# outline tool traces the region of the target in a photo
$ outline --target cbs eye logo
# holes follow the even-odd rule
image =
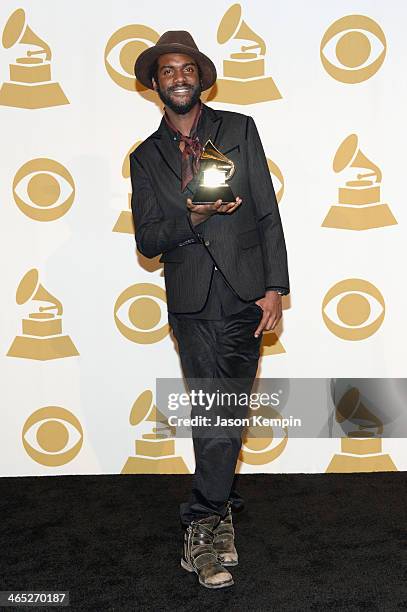
[[[166,308],[163,312],[162,306],[159,302],[166,304],[166,298],[165,291],[160,287],[156,285],[148,283],[139,283],[131,286],[121,293],[117,299],[114,308],[114,318],[117,327],[124,337],[139,344],[151,344],[161,341],[169,332],[169,326],[166,320]],[[130,304],[123,306],[130,300]]]
[[[324,322],[330,331],[341,339],[354,341],[366,339],[377,331],[383,322],[385,314],[385,302],[379,290],[370,282],[360,279],[346,279],[335,284],[326,294],[322,304],[322,314]]]
[[[263,434],[261,427],[254,425],[249,425],[246,431],[239,457],[240,461],[249,465],[264,465],[273,461],[282,454],[286,447],[288,442],[288,427],[273,425],[273,427],[267,426],[267,435]],[[270,406],[267,406],[267,413],[262,415],[272,419],[282,419],[282,415]],[[251,410],[249,415],[257,414],[261,414],[261,412]]]
[[[70,209],[75,197],[75,185],[72,177],[68,170],[61,164],[54,160],[45,158],[38,158],[25,163],[17,172],[14,178],[12,189],[15,202],[20,210],[27,216],[37,221],[53,221],[63,216]]]
[[[54,467],[64,465],[76,457],[83,445],[83,431],[79,420],[69,411],[61,407],[53,406],[48,406],[40,409],[31,414],[24,424],[22,432],[22,442],[27,453],[33,460],[42,465]]]
[[[320,52],[321,61],[328,74],[340,82],[352,84],[359,83],[372,77],[379,69],[383,63],[386,52],[386,38],[380,26],[370,18],[362,15],[348,15],[334,22],[325,33],[321,41]],[[373,54],[373,61],[369,58]]]
[[[284,192],[284,178],[282,173],[280,169],[275,162],[268,158],[267,157],[267,162],[269,170],[272,180],[276,196],[277,203],[279,204],[283,196]]]
[[[108,41],[105,49],[104,58],[105,66],[109,75],[115,83],[121,87],[130,91],[136,91],[136,80],[134,72],[134,68],[136,60],[140,54],[158,41],[159,35],[156,31],[146,26],[138,24],[133,24],[121,28],[112,35]]]

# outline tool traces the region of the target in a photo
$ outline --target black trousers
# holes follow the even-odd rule
[[[182,370],[190,391],[201,389],[205,392],[212,393],[217,390],[232,394],[250,394],[257,370],[262,336],[255,338],[254,333],[262,317],[262,309],[253,302],[246,308],[237,313],[215,320],[188,318],[169,313],[168,320],[178,344]],[[192,434],[196,466],[189,500],[180,504],[180,516],[181,524],[185,529],[191,521],[215,514],[225,517],[227,500],[231,501],[233,510],[242,509],[244,501],[236,489],[237,477],[235,470],[242,443],[243,426],[211,427],[192,427]],[[220,417],[245,417],[248,412],[248,406],[233,404],[233,401],[226,406],[221,402],[215,402],[210,408],[210,416],[213,424]],[[192,405],[191,417],[208,414],[203,408]]]

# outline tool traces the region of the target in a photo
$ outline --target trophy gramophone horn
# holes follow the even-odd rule
[[[360,429],[373,428],[377,428],[377,433],[383,433],[383,423],[376,415],[369,410],[361,400],[359,391],[356,387],[352,387],[346,392],[340,400],[336,408],[336,412],[335,416],[338,423],[348,421],[355,424],[359,421],[365,422],[359,425]]]
[[[20,305],[25,303],[30,299],[37,301],[45,301],[50,303],[53,305],[48,307],[42,306],[39,307],[39,311],[42,312],[56,308],[57,310],[56,314],[61,315],[63,310],[61,302],[49,292],[38,282],[39,280],[38,270],[34,268],[28,271],[21,280],[17,289],[16,296],[16,302]]]
[[[226,171],[225,180],[229,180],[233,175],[235,171],[235,166],[232,160],[231,160],[221,153],[209,139],[204,147],[203,151],[201,155],[201,163],[208,163],[212,160],[214,161],[217,168]]]
[[[42,53],[45,53],[45,60],[51,60],[51,48],[41,38],[34,33],[28,25],[25,26],[25,13],[23,9],[17,9],[10,17],[7,22],[3,32],[2,41],[4,47],[9,48],[18,42],[26,44],[39,46],[42,49],[35,51],[27,50],[27,55],[28,57]]]
[[[234,4],[227,10],[220,23],[217,34],[217,40],[219,44],[223,44],[232,38],[242,40],[253,40],[256,44],[248,46],[242,46],[241,50],[243,53],[249,50],[259,48],[261,56],[265,54],[266,48],[265,41],[252,30],[241,18],[241,6],[238,4]]]
[[[376,182],[381,182],[382,174],[381,170],[358,149],[358,139],[356,134],[351,134],[342,142],[337,151],[333,163],[333,168],[335,172],[339,172],[348,166],[355,168],[366,168],[372,170],[372,173],[364,174],[358,174],[356,178],[360,179],[374,175],[376,176]]]

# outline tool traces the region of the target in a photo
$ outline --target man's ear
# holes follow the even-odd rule
[[[151,78],[153,79],[151,79],[154,90],[157,91],[157,84],[154,77]]]

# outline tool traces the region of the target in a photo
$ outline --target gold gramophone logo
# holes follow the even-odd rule
[[[135,78],[134,69],[135,63],[138,57],[143,51],[156,44],[159,38],[159,34],[154,30],[147,26],[139,24],[132,24],[123,27],[113,33],[106,45],[104,56],[105,67],[109,75],[116,84],[129,91],[146,90]]]
[[[359,148],[357,134],[351,134],[340,144],[333,161],[333,170],[337,173],[344,171],[349,173],[351,169],[364,170],[358,173],[338,189],[338,204],[332,205],[321,226],[340,229],[363,230],[398,224],[388,205],[380,201],[381,196],[380,192],[382,176],[380,168],[366,157]]]
[[[390,456],[382,453],[382,439],[376,436],[383,434],[383,423],[364,403],[357,388],[351,387],[343,396],[338,403],[335,412],[336,421],[341,424],[347,421],[358,426],[356,430],[349,431],[346,437],[341,438],[341,453],[334,455],[326,471],[331,473],[340,472],[346,472],[398,471]]]
[[[71,207],[75,197],[75,186],[72,176],[64,166],[55,160],[44,158],[38,158],[29,161],[19,168],[13,182],[13,197],[18,207],[26,216],[38,221],[53,221],[63,216]]]
[[[27,318],[22,319],[22,336],[16,336],[6,356],[40,360],[42,361],[80,355],[69,336],[62,334],[62,316],[63,308],[61,302],[44,288],[39,282],[39,273],[37,269],[33,268],[26,273],[20,282],[16,294],[16,302],[20,305],[33,302],[44,302],[48,305],[40,305],[36,311],[29,313]]]
[[[246,428],[239,457],[240,462],[252,465],[264,465],[271,462],[280,456],[285,449],[288,442],[288,430],[287,426],[282,427],[251,425]],[[251,419],[255,416],[271,419],[282,419],[281,414],[270,406],[263,406],[257,409],[250,408],[247,418]],[[276,436],[279,430],[280,436]]]
[[[43,466],[55,467],[67,464],[77,456],[83,446],[83,430],[80,422],[74,414],[67,409],[57,406],[46,406],[32,413],[25,422],[22,431],[22,443],[28,455],[35,461]]]
[[[131,207],[131,203],[132,193],[128,193],[128,205],[127,210],[121,211],[112,231],[114,232],[132,234],[134,235],[134,226]],[[140,139],[136,144],[131,147],[127,153],[123,161],[122,168],[122,175],[124,179],[130,179],[130,160],[129,156],[142,142]]]
[[[9,18],[4,29],[2,39],[3,47],[9,49],[18,43],[30,46],[25,56],[19,57],[9,66],[10,76],[10,81],[3,84],[0,90],[0,105],[19,108],[34,109],[70,104],[58,82],[51,81],[51,50],[48,44],[35,34],[26,23],[26,17],[23,9],[16,9]],[[39,47],[34,50],[30,47]]]
[[[157,474],[162,473],[169,474],[176,473],[181,474],[190,472],[183,458],[175,453],[175,429],[169,426],[168,422],[153,402],[153,395],[150,390],[146,390],[138,396],[133,405],[130,416],[130,424],[136,426],[143,422],[156,425],[147,432],[143,434],[140,439],[136,439],[135,446],[135,455],[128,458],[121,472],[123,474]]]
[[[354,341],[363,340],[371,336],[380,328],[385,316],[385,304],[383,296],[373,284],[363,279],[352,278],[343,280],[337,283],[328,291],[323,300],[322,307],[322,317],[327,327],[333,334],[342,339]]]
[[[139,283],[129,287],[122,292],[117,299],[114,308],[114,317],[117,328],[125,338],[139,344],[150,344],[158,342],[164,339],[169,333],[169,327],[166,314],[166,294],[162,288],[156,285],[149,283]],[[130,301],[130,304],[125,304]]]
[[[330,76],[343,83],[353,84],[362,82],[372,77],[379,69],[383,63],[386,53],[386,39],[384,33],[378,24],[369,17],[361,15],[349,15],[336,20],[326,31],[322,39],[320,47],[320,56],[323,66]]]
[[[218,78],[207,99],[234,104],[250,104],[278,99],[282,97],[271,76],[266,76],[265,60],[266,44],[264,40],[250,28],[242,18],[241,4],[233,4],[224,15],[217,30],[217,42],[222,45],[231,41],[246,41],[247,44],[240,45],[239,51],[231,53],[229,58],[223,61],[223,78]]]

